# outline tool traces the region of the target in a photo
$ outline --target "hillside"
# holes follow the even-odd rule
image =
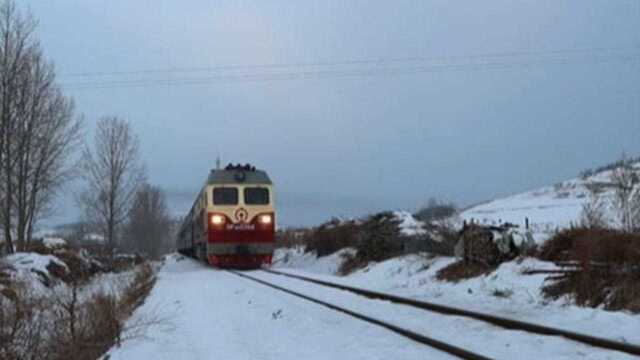
[[[610,221],[616,221],[611,204],[613,192],[610,179],[612,170],[603,170],[587,176],[570,179],[554,185],[532,190],[480,204],[467,209],[461,213],[462,219],[468,221],[474,220],[486,224],[496,224],[504,222],[509,222],[524,227],[527,218],[537,241],[543,241],[556,230],[569,227],[579,221],[583,205],[589,201],[590,196],[587,184],[599,184],[604,190],[601,194],[606,214]],[[640,162],[635,162],[634,167],[640,169]]]

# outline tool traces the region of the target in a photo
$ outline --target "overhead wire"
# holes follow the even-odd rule
[[[631,53],[622,55],[593,56],[585,58],[562,58],[540,59],[525,61],[502,61],[455,64],[435,64],[429,65],[358,68],[309,70],[305,71],[271,72],[264,72],[237,74],[228,74],[158,79],[110,80],[77,82],[60,84],[64,90],[76,90],[166,86],[208,85],[225,83],[248,82],[264,82],[337,78],[355,77],[394,76],[435,72],[479,71],[484,70],[501,70],[513,68],[546,65],[584,64],[602,63],[616,61],[631,61],[640,59],[640,53]]]
[[[361,65],[377,65],[395,63],[402,63],[436,61],[455,61],[477,59],[485,59],[509,57],[524,57],[558,55],[601,53],[610,53],[630,51],[639,51],[640,47],[628,47],[610,48],[602,47],[600,48],[585,48],[530,51],[517,51],[462,55],[392,58],[358,59],[331,61],[327,60],[323,61],[256,64],[238,64],[201,67],[185,67],[127,70],[123,71],[63,73],[57,77],[62,78],[85,77],[99,77],[155,74],[162,73],[212,72],[217,71],[263,69],[292,68]]]

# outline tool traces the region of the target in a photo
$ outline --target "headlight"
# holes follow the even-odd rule
[[[211,224],[216,225],[220,225],[224,223],[225,221],[224,217],[221,215],[212,215],[211,218]]]
[[[271,215],[266,214],[264,215],[260,215],[259,220],[260,223],[263,224],[267,225],[272,223],[273,220]]]

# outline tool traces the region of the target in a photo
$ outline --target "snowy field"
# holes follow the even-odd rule
[[[144,337],[129,341],[109,352],[110,359],[210,359],[214,358],[239,359],[449,359],[449,355],[406,339],[389,331],[223,271],[216,270],[189,259],[174,255],[168,258],[158,277],[158,282],[144,305],[136,311],[132,320],[156,313],[166,321],[147,330]],[[453,285],[438,283],[431,278],[435,270],[449,263],[450,259],[434,259],[430,262],[421,257],[406,257],[371,266],[348,277],[341,278],[333,276],[339,255],[319,259],[297,252],[278,262],[278,269],[316,276],[353,285],[460,306],[495,311],[501,315],[547,323],[554,320],[573,323],[574,328],[617,339],[638,340],[639,319],[628,315],[580,309],[553,303],[546,310],[537,294],[527,294],[542,281],[535,276],[522,285],[518,268],[539,264],[522,264],[499,270],[499,279],[474,280]],[[507,330],[464,318],[443,316],[382,301],[367,299],[342,291],[323,288],[297,280],[253,270],[246,273],[314,297],[391,322],[395,324],[494,358],[543,359],[625,359],[630,357],[625,354],[597,349],[560,338],[536,335]],[[511,289],[514,293],[508,298],[498,298],[490,294],[493,286]],[[611,334],[603,334],[603,329],[608,329]]]

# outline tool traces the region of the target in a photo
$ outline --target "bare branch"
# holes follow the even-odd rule
[[[99,120],[95,140],[95,150],[86,148],[83,153],[81,166],[86,184],[86,188],[80,198],[80,203],[83,208],[88,221],[92,223],[103,233],[110,247],[114,247],[118,232],[123,224],[130,209],[136,192],[145,179],[145,171],[139,159],[139,143],[137,138],[133,133],[129,123],[115,117],[106,117]]]

